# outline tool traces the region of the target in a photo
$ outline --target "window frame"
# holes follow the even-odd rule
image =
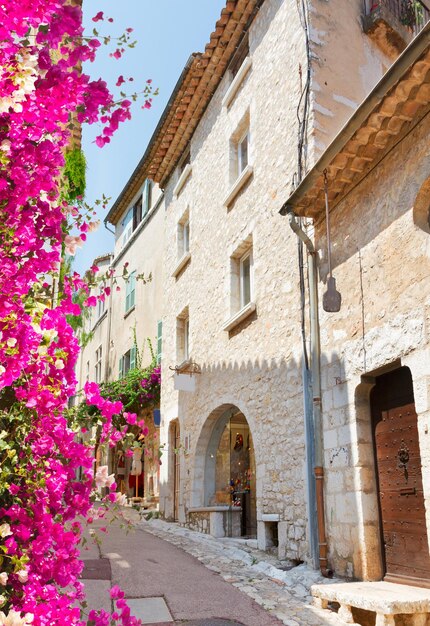
[[[239,303],[240,307],[239,310],[243,309],[246,306],[253,301],[253,252],[252,247],[242,255],[239,259]],[[244,262],[248,260],[249,258],[249,300],[245,302],[245,287]]]
[[[245,131],[239,138],[236,145],[236,180],[240,177],[246,168],[250,163],[249,157],[250,139],[250,131],[248,126]],[[246,163],[243,162],[242,146],[244,143],[246,139]]]
[[[95,365],[95,382],[99,384],[102,380],[102,359],[103,357],[102,344],[100,344],[97,349],[95,355],[96,360]]]
[[[128,281],[126,283],[126,288],[125,309],[125,315],[135,307],[136,293],[136,271],[132,271],[129,275]]]

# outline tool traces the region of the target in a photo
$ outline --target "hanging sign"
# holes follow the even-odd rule
[[[185,374],[175,373],[174,376],[174,389],[179,391],[194,392],[195,390],[195,377],[189,374]]]

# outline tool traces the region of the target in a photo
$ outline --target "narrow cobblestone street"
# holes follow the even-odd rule
[[[87,566],[83,577],[88,596],[89,608],[109,608],[108,588],[117,583],[125,592],[132,609],[136,608],[138,617],[144,617],[150,606],[144,599],[158,599],[167,611],[168,621],[162,621],[163,609],[154,608],[153,621],[143,623],[160,624],[183,623],[198,626],[232,626],[236,624],[247,626],[337,626],[344,624],[335,613],[324,612],[312,606],[309,591],[310,584],[324,581],[319,574],[302,565],[288,571],[282,571],[276,559],[255,549],[252,542],[239,542],[227,539],[219,540],[159,520],[139,521],[134,511],[127,511],[127,516],[132,519],[135,529],[128,533],[116,522],[110,525],[100,549],[90,543],[82,555]]]

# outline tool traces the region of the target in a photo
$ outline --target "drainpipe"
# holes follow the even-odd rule
[[[328,549],[325,526],[324,495],[323,436],[321,390],[320,353],[320,337],[318,305],[317,268],[315,248],[311,240],[298,223],[294,214],[288,206],[287,211],[290,226],[307,248],[310,259],[308,274],[309,274],[309,295],[311,338],[311,362],[312,384],[313,423],[314,441],[314,473],[316,484],[316,502],[318,529],[319,559],[319,566],[322,574],[326,577],[332,576],[332,571],[328,569],[328,563],[327,559]]]

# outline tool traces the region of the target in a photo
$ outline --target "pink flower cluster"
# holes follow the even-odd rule
[[[68,425],[65,412],[76,388],[75,368],[79,347],[66,316],[79,314],[79,307],[73,303],[74,290],[85,287],[77,275],[65,279],[58,290],[58,274],[63,246],[71,252],[82,243],[89,228],[81,225],[79,238],[70,234],[70,215],[80,217],[78,210],[67,206],[60,193],[65,150],[70,142],[72,124],[101,122],[103,127],[96,144],[104,145],[122,122],[130,117],[130,101],[123,98],[116,103],[103,80],[92,81],[81,69],[83,62],[94,59],[100,41],[83,37],[81,8],[66,0],[4,0],[0,5],[0,229],[0,393],[9,400],[10,420],[16,415],[28,432],[19,453],[16,470],[10,475],[8,504],[0,508],[0,528],[9,527],[8,533],[0,533],[0,543],[4,552],[0,612],[2,623],[31,624],[35,626],[84,626],[87,622],[75,602],[84,598],[79,576],[83,568],[78,549],[82,529],[78,517],[87,518],[91,505],[93,451],[78,440]],[[122,405],[101,399],[95,386],[88,386],[88,400],[98,405],[103,417],[103,438],[113,445],[126,433],[115,431],[111,418],[122,410]],[[133,626],[139,622],[131,616],[121,591],[112,590],[116,606],[113,615],[91,612],[89,618],[97,626],[117,623]]]

